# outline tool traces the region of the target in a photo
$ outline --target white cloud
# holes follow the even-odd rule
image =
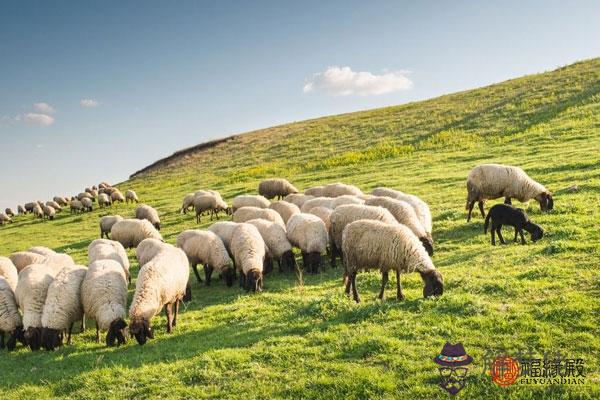
[[[80,105],[85,108],[93,108],[99,106],[100,104],[97,100],[93,99],[83,99],[80,101]]]
[[[408,71],[399,71],[385,72],[379,75],[366,71],[357,72],[348,67],[342,67],[332,66],[323,72],[316,73],[310,78],[306,80],[302,90],[305,93],[316,91],[321,91],[334,96],[361,95],[378,95],[390,93],[398,91],[411,89],[414,83],[407,77]]]
[[[51,116],[43,114],[31,113],[23,114],[15,116],[15,121],[22,122],[33,125],[50,126],[55,122],[55,119]]]
[[[36,111],[43,114],[51,114],[55,111],[53,107],[47,103],[43,102],[37,102],[39,103],[34,103],[33,106],[35,110]]]

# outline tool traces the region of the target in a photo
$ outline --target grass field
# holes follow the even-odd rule
[[[301,188],[336,180],[357,185],[366,192],[381,184],[419,195],[432,207],[436,252],[432,259],[445,277],[445,292],[441,298],[424,300],[418,273],[403,277],[407,301],[396,302],[391,278],[385,301],[376,300],[381,275],[376,272],[358,275],[357,283],[363,302],[357,305],[344,296],[339,268],[314,276],[306,274],[302,285],[294,275],[275,272],[265,279],[265,292],[252,295],[218,282],[208,289],[193,282],[193,300],[183,311],[173,335],[166,335],[163,315],[154,319],[156,339],[141,347],[131,340],[125,347],[108,349],[93,342],[93,328],[74,338],[74,344],[53,352],[30,353],[21,347],[13,353],[0,352],[0,391],[3,399],[59,397],[76,398],[361,398],[448,398],[438,386],[438,372],[432,360],[446,341],[462,343],[474,360],[464,390],[456,397],[525,399],[600,398],[600,58],[548,72],[417,103],[312,120],[251,132],[139,175],[117,186],[136,190],[141,200],[160,210],[166,240],[172,244],[181,230],[198,227],[192,215],[177,213],[184,194],[204,188],[218,189],[227,200],[241,193],[254,193],[261,178],[282,175]],[[491,247],[480,215],[467,225],[465,177],[470,169],[482,161],[518,165],[555,193],[555,211],[543,215],[534,201],[528,207],[529,216],[547,231],[545,238],[534,244]],[[85,264],[87,244],[99,236],[98,217],[110,213],[132,216],[133,206],[116,206],[112,210],[73,215],[64,212],[53,222],[38,221],[29,216],[17,217],[14,224],[0,228],[0,254],[5,255],[40,244],[68,253]],[[484,358],[503,349],[512,355],[529,349],[538,356],[559,351],[568,358],[585,359],[586,385],[530,385],[498,388],[484,372]],[[129,252],[134,277],[139,269],[133,252]],[[566,189],[576,183],[577,191]],[[200,226],[211,224],[207,217]]]

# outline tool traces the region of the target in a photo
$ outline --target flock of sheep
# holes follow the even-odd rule
[[[397,299],[404,299],[399,274],[418,272],[423,280],[423,297],[443,295],[444,279],[432,262],[434,247],[431,213],[428,204],[416,196],[380,186],[367,195],[355,186],[339,183],[309,188],[302,194],[285,179],[269,179],[259,183],[259,195],[242,195],[234,198],[230,207],[214,190],[199,191],[185,196],[181,209],[183,213],[194,208],[198,221],[205,212],[217,218],[220,211],[232,215],[231,221],[218,221],[205,230],[185,230],[177,236],[175,245],[165,243],[160,233],[160,218],[155,209],[142,203],[136,207],[135,218],[124,218],[117,215],[101,217],[99,238],[88,246],[88,267],[76,265],[72,258],[43,247],[35,247],[0,259],[0,345],[13,350],[19,340],[34,351],[42,347],[51,350],[62,345],[65,333],[70,343],[73,325],[80,320],[84,329],[84,316],[95,321],[97,341],[101,330],[106,332],[106,345],[123,344],[131,334],[141,345],[153,337],[151,321],[164,307],[168,333],[175,326],[180,302],[191,300],[191,289],[188,283],[190,264],[199,283],[203,281],[197,267],[203,265],[205,285],[210,285],[213,272],[230,287],[238,277],[240,286],[249,291],[261,291],[265,277],[277,261],[280,272],[299,269],[292,249],[299,249],[302,256],[302,270],[315,273],[324,268],[323,257],[329,253],[331,267],[335,267],[337,258],[342,258],[345,292],[360,302],[356,284],[357,272],[377,268],[383,273],[379,298],[383,298],[390,271],[396,273]],[[524,212],[509,205],[513,197],[523,202],[536,198],[544,212],[553,208],[552,194],[516,167],[487,164],[472,169],[467,181],[469,220],[475,201],[485,216],[483,205],[486,200],[504,197],[506,205],[487,216],[486,228],[491,217],[493,231],[503,224],[514,225],[517,232],[531,226]],[[126,248],[134,248],[140,268],[126,323],[127,292],[130,276]],[[107,192],[108,185],[102,184],[96,197],[115,201],[117,189]]]

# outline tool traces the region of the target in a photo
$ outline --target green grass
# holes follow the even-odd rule
[[[475,359],[462,398],[500,398],[525,399],[600,398],[600,267],[600,58],[548,72],[422,102],[295,123],[249,133],[140,175],[118,186],[135,189],[142,200],[156,207],[162,215],[165,239],[173,244],[179,231],[197,227],[192,216],[176,212],[185,193],[204,188],[218,189],[228,201],[240,193],[254,193],[261,178],[284,175],[301,188],[338,180],[357,185],[367,192],[381,184],[419,195],[430,204],[434,217],[435,263],[445,277],[445,295],[436,299],[422,300],[422,283],[416,273],[403,278],[407,301],[396,302],[391,278],[386,301],[375,300],[381,276],[375,272],[358,275],[357,283],[363,302],[357,305],[343,295],[340,270],[330,270],[316,276],[306,275],[301,286],[294,275],[274,273],[266,278],[264,293],[251,295],[218,282],[208,289],[193,282],[194,300],[183,312],[173,335],[166,335],[164,316],[154,318],[156,339],[141,348],[134,341],[121,348],[108,349],[93,342],[93,328],[74,338],[74,343],[55,352],[32,353],[22,348],[10,354],[0,352],[1,398],[61,397],[74,398],[350,398],[448,398],[437,385],[437,371],[432,359],[447,341],[461,342]],[[465,221],[465,178],[470,169],[482,161],[518,165],[555,192],[555,211],[542,215],[534,201],[527,208],[532,219],[546,228],[546,237],[536,244],[491,247],[479,215],[469,225]],[[530,348],[538,355],[559,350],[568,357],[585,359],[587,386],[527,386],[497,387],[483,372],[483,357],[491,350],[505,349],[512,354]],[[87,245],[99,235],[98,217],[111,212],[131,216],[134,207],[121,206],[74,217],[63,212],[54,222],[35,221],[31,216],[18,217],[13,225],[0,227],[0,255],[37,245],[45,245],[68,253],[84,264]],[[133,276],[139,268],[131,251]],[[574,183],[580,188],[573,192],[565,190]],[[200,227],[210,225],[207,217]]]

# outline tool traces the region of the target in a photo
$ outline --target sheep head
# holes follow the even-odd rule
[[[63,333],[61,330],[46,328],[42,328],[41,333],[41,343],[44,348],[49,351],[51,351],[63,345]]]
[[[425,298],[433,296],[441,296],[443,293],[443,278],[440,272],[436,268],[428,271],[420,273],[425,285],[423,291],[423,295]]]
[[[111,347],[115,346],[115,341],[117,346],[119,346],[126,343],[127,339],[127,334],[126,330],[127,324],[122,318],[118,318],[111,322],[106,337],[106,342],[107,346]]]
[[[150,326],[150,322],[146,320],[142,319],[132,319],[129,331],[131,335],[135,336],[137,341],[140,345],[144,345],[148,339],[154,339],[153,333]]]

